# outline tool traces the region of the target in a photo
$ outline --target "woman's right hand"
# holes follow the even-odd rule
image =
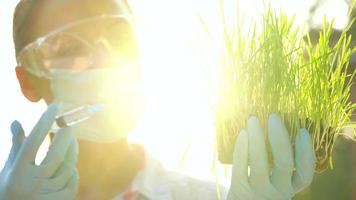
[[[78,145],[69,127],[61,129],[55,136],[50,146],[46,156],[40,165],[35,165],[35,159],[39,148],[43,141],[46,137],[51,127],[55,120],[58,110],[57,105],[50,105],[46,111],[31,132],[26,138],[20,122],[14,121],[11,126],[11,130],[13,135],[12,142],[12,147],[7,161],[3,169],[0,173],[0,200],[44,200],[67,199],[73,199],[76,195],[78,187],[78,174],[76,169],[76,165],[78,154]]]

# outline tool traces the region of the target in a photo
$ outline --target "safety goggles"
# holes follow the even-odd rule
[[[111,15],[109,16],[98,16],[78,21],[67,25],[57,30],[37,39],[23,48],[19,53],[17,57],[17,62],[20,67],[24,67],[25,70],[39,77],[45,77],[50,79],[53,72],[63,70],[69,70],[73,72],[79,72],[85,70],[104,67],[114,67],[119,66],[136,59],[138,52],[132,25],[132,20],[129,16],[123,15]]]

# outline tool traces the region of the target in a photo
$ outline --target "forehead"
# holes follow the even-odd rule
[[[125,13],[126,8],[122,6],[119,2],[120,1],[112,0],[52,0],[46,0],[36,5],[35,10],[32,21],[31,30],[33,39],[40,37],[49,33],[59,28],[76,21],[83,19],[100,15],[108,15],[112,14],[116,15]]]

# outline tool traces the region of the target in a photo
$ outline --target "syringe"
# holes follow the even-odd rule
[[[102,104],[90,104],[92,105],[87,105],[81,106],[61,114],[56,117],[56,126],[58,127],[54,127],[55,131],[61,128],[72,126],[88,119],[98,112],[103,108]]]

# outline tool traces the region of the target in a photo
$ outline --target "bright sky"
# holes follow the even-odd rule
[[[0,166],[5,161],[11,146],[11,138],[10,125],[12,121],[16,119],[22,123],[27,132],[29,132],[42,112],[45,108],[43,104],[34,104],[27,102],[21,94],[21,92],[17,82],[14,69],[16,65],[13,45],[12,40],[12,16],[14,7],[18,1],[0,1],[0,16],[2,23],[0,42],[1,45],[0,50],[0,90],[2,95],[0,106],[1,113],[0,122]]]
[[[146,64],[146,84],[148,96],[151,102],[146,116],[136,130],[132,139],[144,143],[152,154],[161,160],[167,168],[177,170],[182,156],[185,151],[185,146],[193,141],[189,156],[180,171],[201,178],[213,180],[215,178],[211,172],[213,155],[212,142],[214,135],[213,117],[210,111],[206,98],[209,91],[206,87],[203,70],[195,65],[194,52],[189,51],[189,41],[194,36],[190,30],[194,30],[195,21],[191,19],[195,16],[193,7],[197,7],[203,16],[213,26],[220,20],[216,17],[217,9],[216,0],[197,0],[173,1],[161,0],[147,1],[133,0],[133,7],[145,20],[145,36],[141,38],[143,47],[152,50],[146,52],[145,60]],[[14,67],[16,66],[12,40],[12,15],[16,1],[0,1],[2,28],[0,39],[0,89],[2,96],[0,108],[0,168],[6,159],[11,146],[11,133],[9,129],[11,123],[15,118],[22,123],[28,134],[45,108],[43,103],[29,103],[22,95],[15,76]],[[291,13],[295,13],[302,22],[306,17],[310,0],[274,0],[275,5],[281,5]],[[344,15],[346,7],[338,0],[330,0],[332,6],[322,8],[322,13],[327,13],[336,18],[336,26],[342,28],[346,23]],[[246,11],[246,15],[253,17],[261,11],[261,4],[256,0],[241,2],[241,10]],[[223,166],[219,165],[218,170],[221,174]],[[163,31],[162,27],[167,27]]]

